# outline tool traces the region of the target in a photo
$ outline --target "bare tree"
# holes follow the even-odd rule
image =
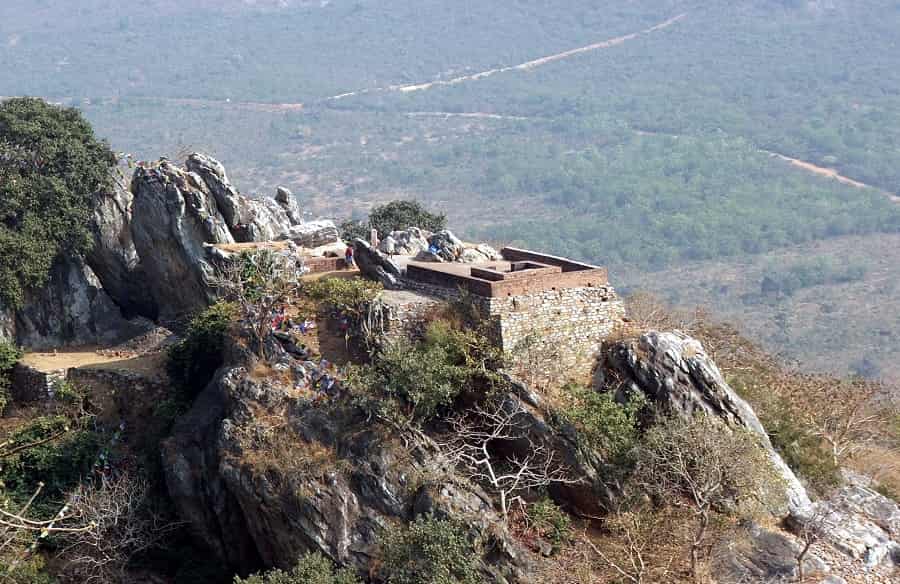
[[[801,547],[796,556],[797,568],[797,582],[805,582],[804,563],[813,546],[827,534],[830,527],[829,519],[831,512],[827,506],[820,503],[815,505],[806,517],[792,518],[792,530],[800,541]]]
[[[586,536],[582,539],[600,560],[609,568],[633,584],[643,584],[648,571],[647,554],[651,552],[658,535],[659,522],[649,511],[640,510],[636,511],[621,512],[604,519],[604,526],[615,537],[610,540],[611,549],[602,549]]]
[[[767,456],[752,434],[742,429],[733,429],[706,416],[701,416],[689,420],[673,417],[663,420],[646,433],[634,479],[641,488],[660,500],[691,509],[697,521],[690,547],[691,570],[695,581],[701,582],[700,563],[711,520],[716,509],[729,510],[750,514],[762,507],[768,498],[781,484]]]
[[[59,537],[62,546],[58,556],[65,564],[65,580],[69,582],[111,584],[125,581],[125,571],[133,557],[160,544],[162,539],[180,525],[167,521],[148,505],[149,484],[143,478],[125,474],[115,478],[104,477],[98,483],[82,485],[70,496],[70,513],[73,521],[83,524],[88,527],[62,533]]]
[[[573,483],[577,481],[569,476],[567,470],[555,460],[554,452],[544,444],[530,441],[527,454],[523,456],[497,457],[492,451],[497,445],[527,439],[527,434],[518,417],[518,412],[501,401],[487,409],[479,405],[451,421],[452,432],[448,439],[440,443],[441,449],[451,462],[463,468],[468,479],[486,486],[498,494],[502,515],[507,519],[512,503],[521,502],[520,493],[548,486],[554,483]]]
[[[300,289],[300,277],[307,271],[301,259],[290,251],[278,251],[270,249],[260,249],[252,251],[245,251],[223,260],[218,268],[216,276],[210,279],[210,285],[217,289],[224,299],[235,303],[239,308],[241,319],[249,325],[258,355],[263,358],[265,350],[265,342],[271,331],[273,314],[278,307],[290,303],[298,296]]]
[[[797,376],[793,383],[792,396],[802,417],[814,430],[815,434],[827,444],[835,465],[839,465],[874,442],[885,439],[884,428],[890,414],[875,402],[879,396],[888,393],[879,383],[861,379],[841,380],[819,375]]]

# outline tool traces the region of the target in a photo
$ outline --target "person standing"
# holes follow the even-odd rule
[[[348,269],[354,267],[354,249],[352,245],[348,245],[345,251],[345,264]]]

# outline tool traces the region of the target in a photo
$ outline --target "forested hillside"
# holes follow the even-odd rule
[[[282,183],[291,186],[309,212],[359,217],[380,200],[417,197],[444,211],[466,235],[543,248],[607,265],[634,284],[641,279],[630,274],[680,266],[690,260],[726,261],[844,236],[878,237],[900,231],[900,55],[900,2],[766,0],[554,2],[548,0],[484,1],[186,1],[154,0],[137,6],[107,0],[77,2],[7,0],[0,9],[0,93],[36,94],[79,106],[116,149],[147,160],[199,147],[223,159],[238,182],[267,192]],[[842,183],[791,164],[775,154],[833,169],[867,187]]]

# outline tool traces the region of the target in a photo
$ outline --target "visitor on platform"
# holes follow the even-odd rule
[[[354,267],[354,249],[352,245],[348,245],[345,251],[345,258],[346,268],[350,268]]]

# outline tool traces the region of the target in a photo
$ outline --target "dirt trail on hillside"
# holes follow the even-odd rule
[[[581,54],[612,47],[634,39],[669,27],[687,17],[687,13],[683,13],[646,29],[626,35],[610,39],[556,54],[543,57],[513,66],[502,67],[445,80],[440,80],[418,84],[400,85],[393,85],[383,88],[367,89],[340,94],[326,99],[326,101],[334,101],[350,97],[374,93],[394,92],[407,93],[422,91],[441,86],[448,86],[483,79],[497,74],[514,71],[526,71]]]
[[[786,162],[807,172],[835,180],[843,184],[862,189],[871,189],[881,193],[894,202],[900,204],[900,196],[885,190],[842,175],[836,169],[818,166],[812,163],[789,157],[779,153],[766,150],[759,151],[772,157]]]

